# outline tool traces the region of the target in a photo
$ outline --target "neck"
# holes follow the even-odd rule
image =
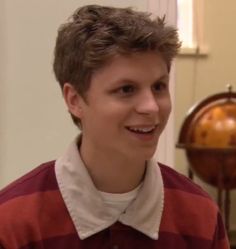
[[[115,153],[99,150],[86,147],[82,142],[80,149],[80,154],[83,161],[97,189],[104,192],[113,193],[123,193],[128,192],[132,190],[138,186],[142,181],[145,173],[146,165],[145,160],[138,160],[138,158],[128,158],[124,156]]]

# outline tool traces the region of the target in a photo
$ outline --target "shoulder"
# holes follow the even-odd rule
[[[199,185],[195,183],[190,179],[174,170],[174,169],[167,166],[159,163],[159,165],[161,172],[164,186],[165,198],[165,203],[170,207],[175,207],[178,212],[177,213],[185,212],[187,214],[191,214],[195,217],[203,217],[207,218],[207,214],[209,219],[211,216],[213,220],[216,220],[217,215],[219,211],[219,209],[217,205],[206,191],[202,189]]]
[[[58,189],[54,171],[54,167],[55,161],[51,161],[40,165],[34,169],[18,179],[13,182],[4,188],[0,191],[0,205],[17,197],[29,195],[34,193],[39,192],[56,189],[57,187]]]
[[[165,189],[180,191],[195,195],[199,195],[206,198],[211,198],[207,192],[202,189],[199,185],[193,182],[192,180],[168,166],[161,163],[158,163],[158,164],[160,168],[163,179],[163,181]]]
[[[7,245],[11,249],[13,244],[24,243],[26,244],[29,239],[28,236],[32,236],[38,239],[41,235],[37,232],[44,226],[44,230],[48,232],[48,224],[53,222],[49,219],[54,219],[55,207],[59,209],[63,206],[58,188],[54,170],[54,161],[53,161],[42,164],[30,172],[15,181],[0,191],[0,244]]]
[[[163,178],[164,188],[164,208],[161,229],[176,234],[184,234],[190,236],[195,241],[204,240],[211,241],[220,223],[221,218],[217,204],[212,199],[201,187],[185,176],[177,172],[173,169],[163,164],[159,164]],[[223,227],[221,230],[224,231]]]
[[[51,161],[40,165],[34,169],[18,179],[13,182],[4,188],[0,192],[0,218],[4,214],[3,210],[13,214],[19,212],[20,209],[25,207],[30,204],[32,205],[41,198],[43,198],[48,195],[48,194],[58,190],[58,187],[56,179],[54,170],[54,166],[55,162]]]

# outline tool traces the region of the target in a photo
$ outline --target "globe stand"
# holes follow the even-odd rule
[[[236,155],[236,148],[221,149],[207,148],[201,148],[196,149],[188,147],[185,146],[187,151],[187,157],[189,157],[189,150],[191,150],[195,152],[196,154],[200,154],[198,151],[202,150],[207,151],[207,154],[213,156],[217,154],[217,158],[219,161],[219,168],[217,171],[217,175],[215,179],[211,184],[215,186],[217,189],[217,203],[222,214],[224,218],[225,226],[228,233],[229,233],[230,229],[230,213],[231,201],[230,192],[234,187],[235,182],[228,182],[227,175],[227,170],[226,172],[227,165],[225,162],[226,158],[227,158],[233,155]],[[188,177],[194,181],[194,177],[195,173],[191,165],[189,165],[188,170]]]
[[[232,92],[232,86],[228,85],[228,91],[216,94],[208,97],[194,106],[189,110],[181,128],[178,140],[176,147],[185,150],[188,161],[188,174],[189,178],[193,179],[195,174],[203,181],[217,188],[217,202],[224,217],[226,229],[229,233],[229,221],[231,200],[229,191],[236,188],[236,105],[236,92]]]

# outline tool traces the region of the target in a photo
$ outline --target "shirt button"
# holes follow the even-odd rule
[[[117,245],[113,245],[112,249],[119,249],[119,246]]]

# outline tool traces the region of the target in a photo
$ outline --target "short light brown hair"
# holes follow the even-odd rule
[[[108,7],[96,5],[89,5],[77,9],[68,21],[60,26],[56,42],[54,62],[54,72],[57,80],[62,88],[66,82],[70,83],[77,91],[83,97],[90,86],[90,78],[94,71],[100,68],[114,56],[118,54],[128,54],[136,52],[155,51],[160,53],[167,64],[169,71],[170,69],[172,60],[176,55],[180,46],[178,38],[177,30],[173,27],[165,25],[164,18],[157,18],[152,20],[149,13],[135,11],[130,8],[122,8]],[[80,121],[72,115],[73,121],[79,126]]]

